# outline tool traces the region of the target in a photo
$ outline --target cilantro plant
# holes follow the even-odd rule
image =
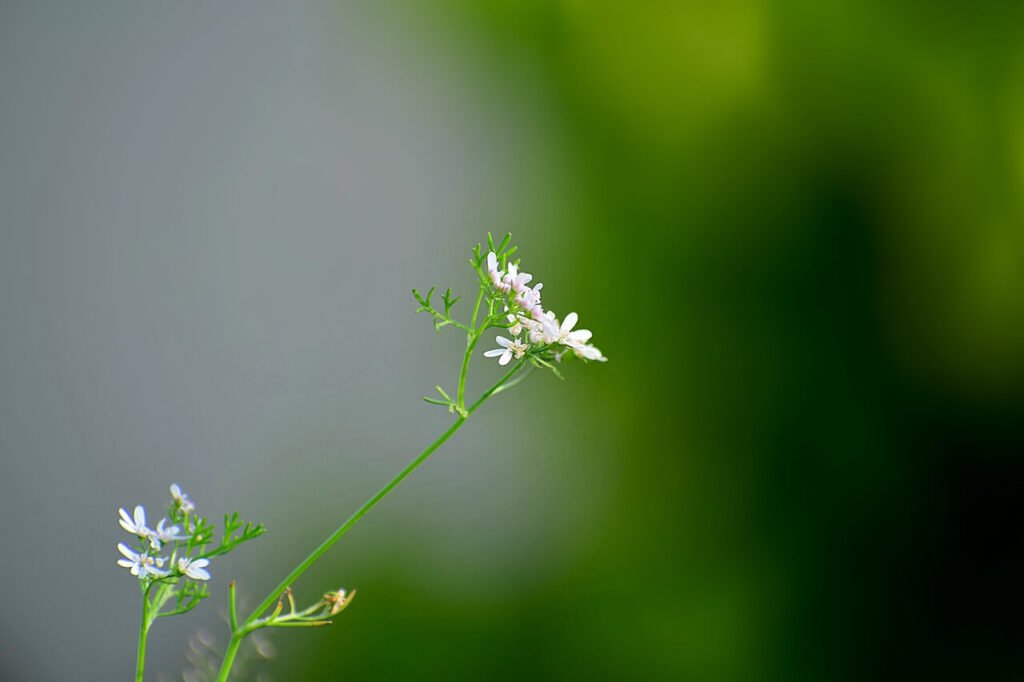
[[[571,359],[605,362],[606,358],[590,343],[591,331],[577,328],[578,316],[573,311],[561,319],[542,306],[540,282],[531,287],[532,275],[522,271],[509,233],[497,245],[489,233],[486,252],[480,244],[474,246],[469,263],[476,277],[477,294],[466,319],[455,316],[454,309],[461,299],[448,288],[437,301],[434,286],[424,294],[414,288],[417,311],[429,315],[437,332],[452,328],[465,335],[465,352],[451,393],[438,384],[436,397],[423,397],[426,402],[446,408],[454,418],[450,426],[290,571],[250,614],[239,618],[234,580],[229,584],[228,599],[230,638],[216,678],[220,682],[229,681],[243,640],[261,629],[322,626],[348,606],[355,595],[342,589],[329,592],[309,607],[297,608],[291,586],[363,517],[461,428],[476,410],[496,395],[515,386],[535,370],[549,370],[561,379],[560,365]],[[136,681],[143,679],[147,634],[158,617],[185,614],[207,596],[210,560],[265,532],[263,526],[243,523],[236,513],[226,517],[221,542],[213,545],[214,529],[205,518],[195,514],[194,506],[177,485],[172,485],[168,520],[162,519],[154,529],[147,528],[144,508],[136,507],[133,516],[120,509],[122,527],[138,539],[135,549],[123,543],[117,546],[124,558],[117,561],[139,579],[143,602]],[[497,347],[481,353],[508,370],[473,402],[466,402],[467,371],[479,341],[494,330],[502,332],[494,337]]]

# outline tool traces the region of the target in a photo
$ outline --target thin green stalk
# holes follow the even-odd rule
[[[470,415],[484,403],[488,399],[502,388],[511,377],[515,375],[524,365],[527,360],[523,359],[518,361],[503,377],[484,393],[481,396],[475,403],[468,408],[466,416]]]
[[[481,332],[473,332],[468,335],[467,342],[467,346],[461,366],[457,389],[457,406],[460,411],[460,414],[464,414],[465,408],[465,394],[466,380],[468,369],[468,365],[475,347],[481,335]]]
[[[278,585],[254,610],[239,627],[234,628],[217,680],[221,682],[227,682],[242,639],[254,629],[253,625],[260,615],[270,609],[286,590],[291,585],[348,532],[350,528],[375,506],[392,490],[421,465],[465,423],[470,415],[495,393],[522,367],[525,361],[521,360],[514,365],[502,378],[489,389],[466,411],[465,416],[459,416],[451,426],[374,495],[369,499],[287,575]]]
[[[245,622],[248,623],[273,606],[274,602],[316,561],[322,556],[364,515],[405,478],[421,464],[439,447],[465,423],[465,417],[459,417],[447,430],[394,478],[367,501],[285,577],[260,605],[255,608]]]
[[[476,329],[476,323],[480,305],[483,299],[484,293],[484,286],[482,282],[474,305],[470,323],[470,327],[474,330]]]
[[[232,633],[238,629],[236,598],[236,583],[233,579],[229,584],[229,620]]]
[[[151,622],[149,615],[149,609],[148,590],[145,590],[143,597],[143,603],[142,616],[140,626],[137,655],[137,666],[135,678],[136,682],[142,682],[144,677],[145,657],[148,632]]]
[[[242,633],[238,631],[233,632],[226,650],[220,671],[217,678],[218,682],[226,682],[229,678],[240,644],[246,633]]]
[[[489,321],[490,312],[487,319],[479,330],[476,325],[480,306],[484,295],[484,288],[481,284],[474,306],[467,336],[467,346],[461,366],[457,387],[456,405],[461,416],[466,416],[465,405],[465,388],[468,365],[475,347],[482,333],[486,327],[486,322]]]

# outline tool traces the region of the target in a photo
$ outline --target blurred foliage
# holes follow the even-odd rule
[[[613,504],[599,519],[598,539],[528,592],[462,603],[415,593],[399,573],[358,588],[375,598],[343,632],[318,640],[309,675],[312,679],[877,679],[881,677],[1003,679],[1024,677],[1019,581],[1024,365],[1024,4],[826,0],[626,3],[506,0],[492,3],[453,2],[440,22],[476,36],[479,50],[465,55],[496,71],[513,61],[535,70],[564,139],[565,163],[584,195],[564,234],[575,243],[581,308],[612,362],[584,381],[609,402],[618,423],[594,425],[616,435]]]

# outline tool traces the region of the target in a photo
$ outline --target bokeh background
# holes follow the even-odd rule
[[[189,635],[203,629],[222,644],[225,583],[235,577],[251,604],[332,528],[447,425],[450,416],[418,401],[436,383],[452,384],[462,343],[413,315],[410,287],[471,287],[466,250],[488,230],[514,232],[527,266],[545,283],[545,303],[562,314],[576,309],[611,362],[570,368],[565,383],[541,375],[493,402],[295,587],[301,600],[340,585],[360,590],[354,605],[330,628],[275,633],[275,656],[257,667],[274,680],[623,680],[1024,679],[1021,528],[1024,500],[1024,4],[862,0],[729,0],[719,3],[574,1],[290,3],[1,2],[0,10],[0,678],[6,680],[129,679],[134,661],[138,593],[129,575],[115,566],[118,505],[163,506],[169,482],[179,481],[211,516],[235,509],[268,525],[270,534],[214,565],[213,597],[188,618],[159,621],[150,644],[151,678],[180,680]],[[492,382],[498,369],[478,357],[471,384]]]

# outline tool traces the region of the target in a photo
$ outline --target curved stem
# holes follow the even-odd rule
[[[217,680],[221,682],[227,682],[242,639],[255,628],[249,627],[280,598],[287,588],[291,585],[348,532],[350,528],[375,506],[392,490],[421,465],[467,421],[468,417],[494,394],[524,365],[525,360],[520,360],[496,383],[489,389],[466,411],[465,416],[459,416],[452,425],[344,522],[284,578],[278,585],[254,610],[239,627],[234,628]]]

